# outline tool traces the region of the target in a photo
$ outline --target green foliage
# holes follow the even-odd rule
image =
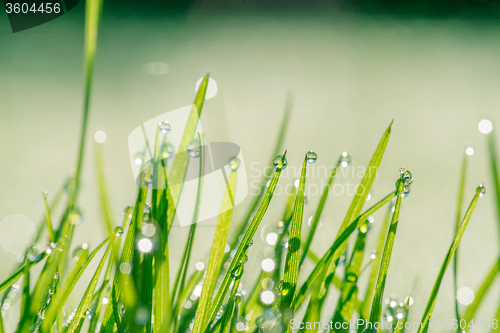
[[[49,205],[44,194],[45,210],[34,244],[26,250],[25,260],[0,286],[4,303],[9,288],[22,279],[22,299],[17,332],[161,333],[166,332],[225,333],[243,331],[274,333],[292,331],[290,320],[303,309],[304,321],[315,322],[326,316],[336,323],[345,323],[354,318],[370,319],[372,323],[381,321],[384,294],[403,199],[409,192],[411,174],[403,168],[395,190],[363,212],[363,208],[376,177],[389,140],[392,124],[383,133],[336,235],[332,238],[330,247],[319,257],[310,249],[338,169],[345,166],[340,160],[336,163],[320,198],[306,238],[303,223],[306,188],[307,155],[303,163],[298,184],[286,202],[281,220],[276,224],[266,261],[273,265],[260,268],[247,267],[248,256],[258,252],[249,251],[261,223],[265,219],[282,173],[287,164],[286,151],[280,155],[291,111],[291,95],[288,96],[283,119],[272,155],[275,169],[274,174],[263,177],[260,192],[251,202],[250,209],[241,220],[233,221],[233,197],[236,190],[237,167],[231,172],[206,267],[192,270],[191,264],[203,183],[205,152],[203,147],[204,138],[198,134],[201,149],[199,158],[200,174],[193,218],[184,250],[172,254],[180,257],[179,267],[173,270],[170,265],[169,238],[178,236],[172,228],[182,187],[169,188],[168,183],[181,184],[185,178],[189,163],[194,163],[188,154],[177,154],[169,168],[160,153],[168,138],[162,137],[158,127],[152,162],[143,165],[141,182],[134,205],[126,208],[122,225],[115,228],[106,181],[102,147],[97,144],[95,158],[103,228],[109,237],[93,250],[82,248],[70,259],[68,254],[76,227],[72,221],[78,213],[78,197],[88,120],[98,26],[102,0],[87,0],[86,5],[84,60],[85,76],[83,119],[75,174]],[[461,205],[465,192],[465,161],[462,168],[455,237],[446,255],[422,318],[423,327],[417,333],[426,333],[443,277],[457,249],[483,189],[479,187],[462,220]],[[375,257],[368,261],[372,265],[364,297],[359,291],[371,221],[370,216],[386,205],[388,210],[378,238]],[[199,86],[178,151],[183,152],[194,137],[199,117],[202,111],[209,78],[207,73]],[[477,292],[473,303],[466,308],[462,318],[471,321],[500,270],[500,263],[496,261]],[[493,137],[491,133],[489,139],[490,159],[500,223],[500,186]],[[86,287],[72,316],[62,313],[76,285]],[[332,286],[341,291],[335,309],[328,312],[324,304]],[[91,263],[108,242],[90,281],[83,281],[82,275],[91,269]],[[408,299],[398,308],[404,316],[397,317],[397,323],[405,325],[412,304]],[[68,200],[58,223],[53,224],[55,207],[64,197]],[[244,272],[257,277],[254,288],[243,291]],[[318,332],[318,327],[304,327],[303,332]],[[0,333],[4,332],[3,319],[0,315]],[[37,250],[45,241],[48,245],[44,251]],[[454,261],[455,281],[459,265]],[[339,276],[340,266],[344,266],[344,274]],[[397,333],[404,333],[404,328],[396,328]],[[354,241],[354,246],[348,247],[348,240]],[[31,269],[36,266],[40,268],[36,273]],[[461,317],[456,303],[457,318]],[[170,275],[176,277],[170,285]]]

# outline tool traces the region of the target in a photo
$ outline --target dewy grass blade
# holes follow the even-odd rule
[[[91,303],[95,289],[104,266],[109,252],[112,247],[111,242],[107,248],[86,290],[83,296],[72,320],[65,332],[66,333],[72,333],[79,332],[85,318],[85,313],[89,307]]]
[[[401,201],[407,188],[411,182],[411,175],[408,179],[406,176],[406,171],[402,168],[401,176],[396,183],[397,191],[396,201],[391,221],[382,256],[380,268],[375,288],[375,292],[372,305],[369,322],[373,324],[380,322],[382,309],[382,300],[391,257],[397,230],[401,205]]]
[[[83,160],[88,123],[90,110],[91,94],[93,71],[97,40],[98,27],[102,9],[103,0],[87,0],[85,8],[85,24],[84,57],[84,106],[82,123],[79,146],[79,152],[77,156],[76,171],[68,204],[69,210],[70,212],[76,203]]]
[[[340,159],[333,169],[327,184],[324,189],[319,203],[313,218],[306,242],[305,243],[303,251],[300,262],[300,266],[305,259],[313,238],[323,210],[327,197],[328,199],[329,190],[336,176],[338,168],[340,164]]]
[[[500,229],[500,172],[497,161],[498,161],[496,154],[495,140],[493,131],[488,134],[488,147],[490,162],[491,171],[494,185],[495,199],[495,203],[497,215],[497,220]]]
[[[174,285],[172,294],[174,298],[176,297],[178,288],[182,289],[184,286],[191,252],[196,229],[202,192],[205,158],[205,152],[204,145],[205,143],[201,134],[198,132],[198,139],[200,143],[199,168],[199,174],[197,188],[197,193],[192,222],[184,251],[181,262]]]
[[[212,246],[211,252],[207,266],[206,273],[194,322],[193,333],[204,332],[208,321],[207,319],[209,314],[210,306],[218,276],[222,265],[222,261],[226,244],[227,236],[232,215],[233,210],[232,203],[232,199],[236,190],[237,173],[235,168],[231,173],[227,187],[227,192],[223,200],[221,210],[222,212],[219,216]]]
[[[48,255],[44,252],[43,254],[38,261],[33,262],[29,261],[15,272],[3,282],[0,285],[0,293],[4,291],[14,283],[20,278],[24,275],[25,265],[28,265],[29,269],[36,265],[45,259]]]
[[[342,285],[339,300],[337,304],[337,308],[333,317],[333,322],[348,323],[351,319],[358,292],[357,283],[361,268],[361,266],[365,248],[366,235],[368,231],[368,224],[370,223],[367,219],[359,229],[358,234],[350,260],[345,273],[344,282]],[[349,330],[343,327],[336,332],[346,332]]]
[[[187,153],[187,146],[193,139],[196,132],[198,121],[202,111],[209,79],[209,73],[203,79],[199,86],[192,109],[185,128],[183,136],[177,151],[185,153],[176,154],[168,177],[170,184],[181,184],[185,178],[190,156]],[[168,191],[168,202],[169,200],[167,215],[167,229],[169,232],[175,216],[176,207],[182,190],[182,186],[175,186],[174,188]]]
[[[375,251],[375,257],[373,260],[372,267],[362,307],[361,314],[362,318],[368,318],[370,314],[370,310],[373,299],[374,292],[382,257],[383,250],[393,211],[394,205],[389,205],[386,215],[382,224],[378,241]]]
[[[109,302],[109,290],[111,286],[111,278],[116,258],[117,257],[120,245],[121,236],[123,233],[123,227],[115,227],[113,238],[114,240],[109,261],[106,270],[103,282],[97,296],[96,304],[91,320],[89,328],[89,332],[96,332],[97,325],[99,320],[102,307]],[[106,299],[106,303],[104,303],[104,299]]]
[[[476,192],[468,208],[460,226],[454,239],[446,255],[430,296],[424,313],[421,321],[422,325],[419,329],[417,333],[425,333],[427,332],[439,289],[443,278],[447,268],[450,262],[455,251],[459,244],[478,201],[478,198],[484,195],[485,191],[484,187],[481,184],[476,190]]]
[[[45,204],[46,214],[46,218],[47,228],[49,236],[49,241],[53,243],[56,241],[56,236],[53,229],[50,215],[50,211],[49,206],[47,202],[47,192],[43,192],[44,206]]]
[[[304,196],[307,165],[307,154],[303,162],[303,163],[298,190],[295,202],[293,216],[292,214],[291,229],[288,244],[285,264],[284,277],[281,288],[281,298],[280,305],[283,321],[283,327],[286,332],[292,332],[289,323],[293,316],[290,308],[295,294],[298,278],[299,270],[301,237],[304,207]]]
[[[311,287],[317,280],[325,268],[326,264],[330,260],[334,253],[348,238],[354,231],[362,225],[367,218],[391,200],[395,195],[395,191],[378,202],[366,211],[351,223],[341,235],[336,238],[332,246],[328,250],[315,267],[306,280],[297,294],[293,303],[295,311],[299,308],[305,300]]]
[[[266,212],[274,193],[278,181],[282,171],[286,166],[287,163],[286,158],[286,151],[285,151],[278,166],[270,182],[263,199],[252,221],[246,231],[241,242],[240,243],[233,259],[231,262],[230,266],[226,273],[219,289],[212,303],[210,310],[210,314],[207,322],[211,323],[215,319],[216,315],[220,308],[223,300],[229,288],[232,277],[232,272],[239,263],[239,259],[252,240],[263,217]]]
[[[382,137],[372,157],[361,182],[357,189],[350,206],[342,223],[339,230],[338,235],[345,231],[349,224],[359,215],[369,193],[372,184],[378,173],[378,169],[385,151],[390,135],[392,125],[392,121],[382,136]],[[314,288],[303,321],[316,322],[320,320],[320,313],[327,295],[331,281],[335,273],[339,259],[344,252],[347,244],[342,243],[338,249],[333,254],[325,265],[323,266],[318,283]]]
[[[474,293],[474,298],[471,304],[467,306],[467,307],[463,315],[463,319],[468,323],[472,321],[476,313],[484,298],[500,271],[500,258],[497,259],[487,275],[486,276],[476,293]],[[469,327],[467,326],[463,331],[468,331]]]
[[[462,205],[464,197],[465,192],[464,192],[466,176],[467,164],[467,158],[468,154],[464,153],[460,175],[460,179],[458,195],[457,206],[457,211],[455,227],[454,231],[455,235],[460,225],[461,220],[462,216]],[[454,295],[457,295],[458,288],[457,283],[458,258],[458,246],[453,257],[453,277],[454,291]],[[455,298],[455,315],[458,323],[460,321],[459,305],[457,297]]]
[[[260,202],[266,191],[266,186],[272,175],[268,176],[264,174],[260,184],[259,193],[254,199],[241,224],[237,228],[236,232],[230,234],[229,237],[231,241],[227,243],[230,245],[230,249],[234,249],[238,243],[240,235],[244,234],[252,215],[256,210]],[[289,91],[287,94],[283,117],[281,123],[280,128],[271,157],[269,165],[271,165],[274,159],[282,149],[284,140],[287,130],[293,106],[294,97],[293,93]]]
[[[49,332],[58,314],[61,310],[67,300],[73,289],[83,273],[97,253],[108,241],[108,239],[106,239],[89,255],[83,263],[80,263],[85,256],[80,257],[79,261],[75,264],[75,268],[71,274],[68,277],[62,288],[59,292],[55,294],[54,298],[46,312],[45,319],[42,324],[41,328],[42,332]]]
[[[112,211],[110,205],[108,193],[106,183],[106,178],[104,168],[103,147],[102,143],[97,143],[95,147],[96,172],[97,176],[97,182],[99,193],[100,204],[101,204],[102,217],[105,227],[105,231],[110,238],[113,234],[113,229],[114,223],[112,219]]]

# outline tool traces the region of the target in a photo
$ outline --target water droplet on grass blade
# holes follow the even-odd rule
[[[124,232],[124,230],[121,226],[117,226],[114,230],[114,234],[119,237],[120,236],[122,236]]]
[[[165,143],[162,145],[161,158],[164,159],[169,158],[174,155],[174,148],[172,144],[170,143]]]
[[[480,185],[476,190],[477,194],[478,192],[479,197],[480,197],[484,196],[486,192],[486,188],[482,185]]]
[[[68,216],[68,220],[71,224],[76,225],[80,224],[82,220],[82,217],[80,212],[78,209],[74,209]]]
[[[188,155],[194,158],[195,158],[199,157],[201,149],[200,150],[200,145],[198,139],[194,139],[187,145],[187,149]]]
[[[237,170],[240,164],[240,160],[236,157],[234,157],[230,159],[229,165],[232,171],[233,169],[233,171]]]
[[[348,153],[344,151],[344,153],[343,151],[339,160],[339,165],[344,168],[350,166],[350,165],[352,162],[351,156]]]
[[[167,122],[169,121],[162,121],[164,122],[160,122],[159,125],[160,133],[164,134],[168,134],[171,130],[171,125]]]
[[[284,170],[287,166],[287,159],[285,158],[283,159],[283,163],[281,163],[281,161],[283,157],[282,155],[277,155],[273,161],[273,165],[276,170]]]
[[[307,163],[312,164],[316,162],[317,160],[317,154],[313,151],[308,151],[306,155],[306,159]]]

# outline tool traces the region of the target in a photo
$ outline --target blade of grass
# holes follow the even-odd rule
[[[467,158],[468,154],[464,153],[461,169],[460,175],[460,179],[457,204],[457,210],[456,221],[455,225],[454,234],[458,231],[460,224],[462,216],[462,208],[464,196],[465,192],[464,192],[466,176],[467,164]],[[453,257],[453,277],[454,291],[454,295],[457,295],[458,287],[457,275],[458,267],[458,246]],[[455,315],[458,322],[460,322],[459,304],[456,296],[455,298]]]
[[[422,325],[419,329],[417,333],[426,333],[428,329],[433,310],[439,290],[441,283],[447,268],[452,258],[454,252],[458,246],[474,210],[476,206],[479,197],[483,195],[483,187],[479,186],[476,190],[476,192],[468,208],[457,232],[456,236],[451,245],[444,260],[430,296],[425,310],[421,321]]]
[[[375,258],[373,260],[372,267],[362,307],[361,314],[363,318],[367,318],[370,314],[370,309],[373,299],[374,292],[379,270],[381,263],[382,258],[382,254],[392,215],[394,206],[390,204],[381,227],[380,233],[378,241],[376,248]]]
[[[231,275],[233,271],[239,263],[238,260],[250,243],[263,217],[266,212],[274,193],[278,181],[284,166],[286,163],[286,150],[282,157],[281,161],[274,174],[270,182],[263,199],[260,205],[244,235],[242,240],[239,245],[234,257],[226,273],[219,289],[215,296],[211,306],[208,318],[209,323],[213,321],[222,304],[222,302],[227,292],[232,279]]]
[[[56,241],[56,237],[53,229],[51,220],[50,215],[50,211],[49,206],[47,202],[47,191],[43,192],[43,196],[46,212],[46,218],[47,228],[49,236],[49,241],[53,243]]]
[[[74,268],[67,278],[60,291],[54,295],[54,298],[46,312],[45,318],[42,324],[41,328],[42,332],[49,332],[51,327],[55,322],[56,318],[58,314],[61,310],[68,298],[76,284],[79,280],[83,273],[97,253],[103,246],[107,243],[108,239],[106,239],[85,259],[84,255],[81,256],[75,265]]]
[[[97,181],[99,196],[101,207],[102,216],[105,228],[105,231],[108,235],[109,238],[113,235],[114,223],[112,218],[112,214],[109,199],[106,183],[106,179],[104,167],[103,146],[101,143],[97,143],[95,147],[95,155],[96,167]]]
[[[375,288],[375,292],[372,305],[369,322],[373,324],[380,322],[382,307],[382,300],[391,257],[397,230],[401,205],[401,201],[405,190],[405,182],[404,175],[403,173],[396,183],[397,191],[396,201],[393,213],[382,256],[380,268]]]
[[[82,123],[79,146],[79,151],[77,156],[76,171],[73,181],[72,188],[68,204],[69,209],[67,210],[71,211],[76,203],[83,161],[85,144],[89,117],[90,110],[91,94],[93,71],[97,40],[98,27],[102,9],[103,0],[87,0],[85,8],[85,20],[84,53],[84,103]]]
[[[209,322],[208,317],[211,302],[218,276],[222,265],[222,261],[226,244],[227,236],[232,215],[232,199],[234,195],[236,187],[237,174],[236,170],[233,170],[229,178],[229,183],[227,186],[227,192],[224,198],[221,209],[222,212],[219,216],[212,246],[211,252],[207,266],[207,269],[194,322],[193,333],[204,332]]]
[[[338,168],[340,164],[340,158],[339,161],[335,166],[332,171],[329,179],[324,189],[319,203],[313,218],[306,242],[305,243],[300,262],[300,266],[301,266],[306,257],[313,238],[315,233],[327,198],[328,198],[329,190],[336,176]]]
[[[463,319],[468,323],[471,322],[475,315],[484,298],[494,281],[498,274],[500,270],[500,258],[494,262],[494,264],[484,279],[476,293],[474,293],[474,298],[471,304],[467,306],[467,307],[463,315]],[[464,331],[468,331],[469,329],[468,324]]]
[[[306,155],[303,162],[299,185],[294,207],[291,224],[291,229],[288,244],[285,265],[284,278],[282,282],[280,308],[283,320],[283,327],[286,332],[291,332],[290,319],[292,319],[293,315],[289,310],[295,294],[298,279],[300,258],[300,250],[302,226],[304,207],[304,196],[307,165],[307,155]],[[285,318],[289,316],[291,318]]]
[[[350,206],[342,223],[339,230],[338,235],[345,231],[349,224],[359,215],[369,193],[371,187],[375,178],[378,173],[378,169],[380,164],[390,137],[392,121],[381,138],[377,147],[370,161],[365,174],[360,184],[357,189]],[[339,258],[341,257],[345,250],[347,243],[342,243],[329,259],[327,263],[323,266],[318,284],[316,284],[312,292],[310,300],[304,316],[304,322],[315,322],[320,321],[321,310],[337,267]]]
[[[172,294],[174,298],[178,299],[178,288],[182,289],[184,286],[188,267],[192,249],[197,223],[201,198],[203,182],[204,168],[205,155],[204,148],[204,142],[203,138],[199,132],[198,135],[198,139],[200,143],[200,153],[199,157],[200,161],[199,166],[199,175],[198,180],[196,201],[193,216],[192,222],[182,257],[180,265],[176,278],[173,289]]]
[[[41,256],[39,260],[35,261],[36,262],[29,261],[15,272],[3,282],[0,285],[0,293],[4,291],[14,283],[20,278],[23,276],[25,269],[25,265],[28,265],[28,269],[30,269],[37,264],[44,260],[48,255],[44,252]]]
[[[293,303],[295,311],[300,307],[307,297],[311,287],[318,280],[327,263],[331,258],[336,250],[341,246],[356,229],[360,227],[367,218],[391,200],[395,195],[394,191],[367,210],[350,224],[342,234],[336,238],[332,245],[318,263],[308,277],[297,294]]]
[[[83,323],[85,319],[85,313],[89,307],[91,303],[94,293],[96,287],[100,276],[103,269],[110,250],[112,247],[111,243],[115,240],[112,240],[108,246],[85,292],[76,311],[74,316],[65,333],[72,333],[79,332]]]
[[[178,148],[178,152],[175,156],[168,178],[169,184],[182,184],[185,178],[190,156],[187,153],[187,145],[193,140],[198,122],[198,120],[201,115],[209,79],[209,74],[206,74],[199,86],[191,112],[185,128],[183,136]],[[182,190],[182,186],[175,186],[168,191],[168,199],[169,201],[167,215],[167,230],[170,231],[172,223],[174,219],[177,204]]]
[[[349,264],[346,268],[344,282],[341,288],[341,292],[335,313],[333,317],[334,322],[348,323],[351,319],[358,293],[357,284],[358,278],[360,274],[361,266],[365,248],[365,244],[369,221],[365,221],[359,230]],[[342,325],[338,332],[347,332],[348,330]]]

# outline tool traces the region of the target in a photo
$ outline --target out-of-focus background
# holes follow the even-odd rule
[[[472,145],[475,153],[469,157],[466,202],[470,201],[477,185],[484,183],[488,194],[480,200],[460,247],[458,285],[475,290],[498,256],[500,230],[496,222],[485,135],[478,131],[479,120],[486,118],[500,125],[499,99],[500,83],[500,37],[498,5],[479,2],[407,2],[404,7],[394,1],[309,2],[226,1],[165,4],[158,1],[147,5],[128,2],[106,2],[99,36],[88,140],[80,201],[83,221],[76,229],[74,245],[86,242],[95,247],[105,236],[100,219],[95,176],[94,133],[100,129],[106,133],[104,148],[109,189],[116,224],[121,221],[123,208],[134,201],[137,190],[130,167],[127,137],[134,128],[160,114],[192,103],[197,81],[208,71],[217,84],[217,94],[206,102],[201,121],[209,141],[232,141],[242,147],[251,194],[261,171],[268,165],[283,113],[287,92],[294,92],[293,112],[285,142],[289,166],[280,182],[282,186],[293,183],[306,150],[315,150],[319,161],[309,167],[305,224],[319,202],[318,188],[327,181],[324,169],[333,166],[343,150],[352,155],[353,163],[337,181],[339,191],[330,195],[312,250],[321,255],[333,240],[352,197],[349,186],[360,181],[358,173],[368,162],[382,133],[394,118],[393,132],[368,205],[393,190],[400,166],[406,166],[415,176],[410,195],[404,201],[386,288],[386,298],[395,293],[401,300],[410,294],[416,299],[410,320],[418,321],[452,237],[455,220],[459,170],[467,145]],[[13,35],[6,15],[0,12],[0,234],[0,281],[7,277],[16,265],[18,254],[28,245],[44,210],[41,192],[47,190],[50,199],[73,171],[82,110],[83,2],[73,10],[51,22]],[[433,319],[454,319],[451,268],[442,285]],[[196,240],[195,259],[206,259],[216,220],[202,222]],[[280,219],[286,195],[276,196],[254,242],[262,244],[266,231]],[[185,241],[186,230],[176,226],[171,244],[172,262],[176,265]],[[494,319],[500,289],[497,285],[479,313],[482,319]],[[367,250],[374,248],[383,212],[376,214]],[[264,246],[253,246],[249,254],[251,265],[259,266]],[[245,214],[251,195],[236,210],[236,220]],[[77,295],[69,303],[76,306]]]

